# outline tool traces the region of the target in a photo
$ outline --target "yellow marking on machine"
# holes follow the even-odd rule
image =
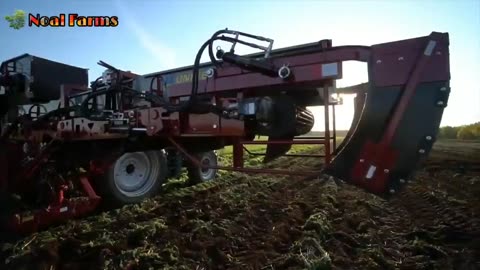
[[[193,76],[192,72],[185,72],[187,73],[182,73],[177,75],[175,78],[175,84],[179,84],[192,82],[192,78]],[[199,73],[199,79],[202,80],[206,79],[207,77],[204,71],[206,70],[200,70]]]

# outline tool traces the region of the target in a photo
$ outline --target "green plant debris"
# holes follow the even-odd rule
[[[361,189],[327,175],[305,181],[304,177],[220,172],[215,181],[189,186],[185,174],[164,184],[162,193],[137,205],[129,205],[82,219],[71,220],[66,223],[1,246],[1,269],[32,269],[36,266],[46,269],[229,269],[473,269],[478,265],[479,205],[480,181],[470,181],[480,175],[480,159],[460,143],[453,145],[442,142],[435,146],[432,155],[407,188],[389,200],[365,192]],[[269,168],[288,167],[292,170],[315,169],[321,168],[321,159],[280,158],[266,165],[256,155],[247,162],[248,166],[264,166]],[[318,153],[323,149],[308,147],[293,148],[292,153]],[[231,149],[220,150],[220,160],[228,165]],[[449,161],[452,150],[458,158],[463,151],[468,153],[455,161]],[[252,152],[265,151],[261,146],[253,146]],[[460,172],[456,169],[460,166],[470,169]]]
[[[309,230],[313,230],[320,239],[325,239],[327,234],[328,235],[331,231],[331,227],[329,219],[327,215],[323,212],[319,212],[310,216],[307,220],[303,228],[303,229],[307,231]]]

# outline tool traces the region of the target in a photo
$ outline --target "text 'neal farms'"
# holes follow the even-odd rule
[[[34,15],[29,13],[28,23],[30,27],[34,26],[39,27],[63,27],[67,26],[72,27],[78,26],[79,27],[115,27],[119,25],[119,21],[117,16],[80,16],[77,14],[60,14],[57,16],[42,16],[39,14]]]

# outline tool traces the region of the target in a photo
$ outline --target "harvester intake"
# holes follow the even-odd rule
[[[4,217],[12,211],[1,211],[0,219],[9,221],[10,228],[22,232],[31,231],[71,218],[89,214],[104,200],[115,205],[137,203],[157,194],[166,180],[177,176],[185,166],[191,184],[214,180],[218,170],[258,173],[301,175],[316,177],[322,174],[334,176],[374,194],[387,197],[400,191],[414,174],[420,161],[427,157],[436,139],[441,119],[450,94],[449,34],[434,32],[427,36],[368,46],[332,46],[331,40],[272,50],[273,39],[226,29],[218,31],[202,45],[192,66],[143,75],[120,70],[102,61],[98,63],[108,70],[89,86],[87,70],[24,54],[1,63],[0,122],[3,131],[0,142],[0,194],[17,195],[27,204],[41,201],[46,207]],[[322,171],[296,171],[274,168],[247,168],[244,161],[244,152],[263,156],[266,163],[283,156],[321,159],[324,164]],[[351,128],[342,143],[336,147],[334,107],[340,103],[330,96],[339,93],[355,93],[355,111]],[[336,91],[335,81],[343,77],[343,62],[352,60],[368,63],[369,83]],[[217,149],[232,147],[232,166],[222,166],[217,159]],[[314,144],[317,154],[288,154],[294,144]],[[306,134],[312,131],[315,120],[324,117],[325,135],[311,138]],[[259,53],[248,55],[234,54],[237,44],[259,49]],[[217,40],[233,44],[228,52],[218,48],[216,57],[212,47]],[[251,153],[244,147],[249,144],[264,144],[265,153]],[[325,106],[324,115],[315,115],[309,110],[311,106]],[[202,64],[199,60],[206,49],[211,62]],[[29,66],[29,73],[14,67]],[[253,38],[255,43],[243,41],[242,37]],[[267,136],[268,140],[257,140],[258,136]]]

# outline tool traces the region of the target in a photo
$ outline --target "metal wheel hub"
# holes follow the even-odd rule
[[[148,152],[140,152],[126,153],[119,158],[115,163],[114,168],[114,180],[116,188],[125,195],[129,197],[133,197],[142,196],[149,192],[158,180],[160,172],[160,167],[158,166],[159,158],[153,150]]]
[[[201,168],[200,171],[201,176],[204,181],[208,181],[212,179],[216,173],[216,170],[214,169],[209,169]],[[206,166],[210,166],[215,165],[215,161],[211,160],[212,159],[208,156],[204,156],[200,161],[202,165]]]

